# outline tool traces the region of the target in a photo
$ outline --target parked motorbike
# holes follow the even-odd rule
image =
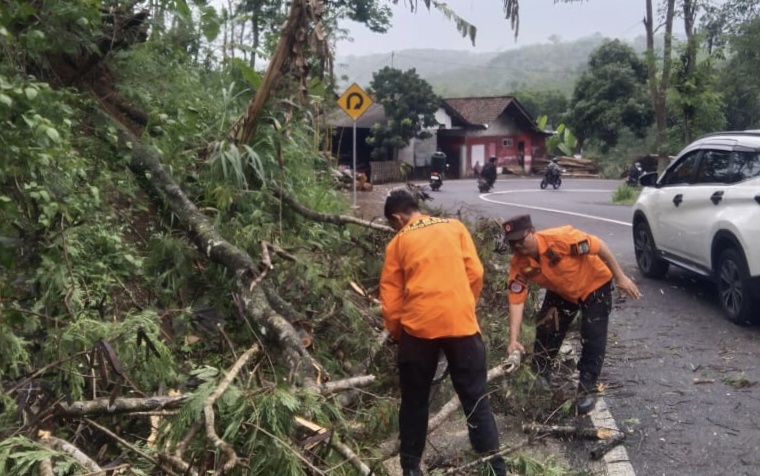
[[[430,182],[430,186],[433,191],[437,191],[441,188],[443,180],[441,176],[438,172],[435,171],[431,173]]]
[[[488,180],[481,176],[482,177],[478,177],[478,181],[477,182],[480,193],[486,193],[490,191],[493,187],[495,183]]]
[[[542,189],[546,189],[548,185],[552,185],[553,189],[558,189],[561,185],[562,181],[560,168],[556,167],[547,169],[544,177],[541,182],[540,187]]]

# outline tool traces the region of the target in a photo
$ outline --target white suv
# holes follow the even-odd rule
[[[670,263],[710,278],[716,282],[721,306],[730,320],[741,324],[760,314],[760,193],[760,131],[713,133],[692,143],[681,152],[659,178],[654,174],[645,175],[639,180],[644,187],[634,207],[633,232],[636,260],[639,268],[645,276],[655,278],[664,276]]]

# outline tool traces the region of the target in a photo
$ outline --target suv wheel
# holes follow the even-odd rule
[[[729,320],[738,324],[742,324],[751,320],[752,306],[752,297],[748,281],[749,275],[747,264],[742,254],[735,249],[731,248],[724,251],[718,259],[716,272],[718,291],[720,303]]]
[[[634,237],[635,255],[636,261],[639,268],[643,275],[649,278],[658,278],[665,275],[668,269],[669,264],[657,256],[657,250],[649,226],[645,220],[639,220],[634,225],[633,233]]]

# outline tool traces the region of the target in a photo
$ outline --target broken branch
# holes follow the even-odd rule
[[[526,447],[529,443],[529,441],[525,441],[519,445],[514,447],[502,449],[493,453],[470,462],[464,465],[448,469],[443,472],[444,475],[461,473],[486,462],[492,458],[505,455],[516,452]]]
[[[113,401],[113,405],[109,406],[109,398],[103,398],[87,401],[76,401],[69,405],[63,402],[59,404],[57,411],[58,415],[69,417],[77,417],[103,415],[109,415],[153,411],[163,409],[174,409],[178,408],[185,402],[189,395],[182,395],[173,397],[163,396],[157,396],[145,398],[118,398]]]
[[[338,440],[337,437],[333,436],[330,441],[330,446],[340,454],[364,476],[368,476],[373,473],[371,469],[346,445]]]
[[[137,137],[124,130],[121,137],[132,144],[133,155],[129,167],[139,177],[145,178],[151,184],[147,193],[158,193],[164,196],[172,212],[177,215],[188,231],[189,236],[200,251],[211,260],[224,266],[233,272],[238,279],[238,284],[245,312],[275,335],[285,352],[292,374],[302,377],[305,386],[313,386],[317,369],[322,369],[309,354],[291,323],[274,311],[268,303],[263,293],[256,285],[257,266],[247,253],[225,240],[215,228],[211,220],[198,209],[166,170],[155,151],[141,143]]]
[[[394,233],[396,232],[389,226],[345,215],[321,213],[310,209],[304,206],[280,188],[275,187],[274,192],[276,196],[291,207],[298,213],[305,217],[315,221],[340,225],[353,224],[376,230]]]
[[[371,385],[375,381],[376,377],[373,375],[366,375],[362,376],[358,376],[332,382],[327,382],[321,385],[320,392],[323,395],[328,395],[339,392],[343,390],[350,390],[359,387]]]
[[[593,448],[590,454],[593,460],[599,460],[603,458],[605,454],[609,452],[611,449],[625,441],[626,437],[625,433],[619,432],[612,437],[597,444],[596,448]]]
[[[216,432],[214,424],[215,416],[213,406],[216,401],[226,390],[237,375],[253,354],[258,353],[258,346],[255,344],[244,353],[241,356],[227,373],[212,394],[208,396],[204,403],[203,407],[206,433],[209,440],[226,455],[227,461],[220,470],[216,474],[227,474],[238,464],[238,457],[233,447],[229,444],[220,438]]]
[[[40,476],[54,476],[53,468],[51,458],[46,458],[39,462],[39,470]]]
[[[575,437],[587,439],[606,440],[613,438],[619,431],[606,428],[593,428],[572,426],[552,425],[544,425],[536,423],[531,423],[522,425],[523,432],[538,435],[547,435],[557,437]]]
[[[88,471],[94,473],[103,472],[99,465],[83,452],[73,445],[64,440],[52,436],[44,433],[40,438],[40,443],[49,448],[66,454],[72,457],[77,463]]]
[[[168,465],[162,463],[114,433],[112,431],[90,419],[85,418],[84,421],[93,426],[113,439],[119,444],[157,466],[160,466],[162,471],[166,473],[170,476],[179,476],[179,475],[166,466]],[[187,474],[187,469],[183,471]]]

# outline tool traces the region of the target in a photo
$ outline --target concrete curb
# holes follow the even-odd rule
[[[605,472],[606,476],[635,476],[635,472],[630,462],[626,447],[622,443],[609,451],[603,458],[605,465]],[[603,398],[599,398],[593,411],[589,415],[593,425],[598,429],[602,428],[620,431]]]

